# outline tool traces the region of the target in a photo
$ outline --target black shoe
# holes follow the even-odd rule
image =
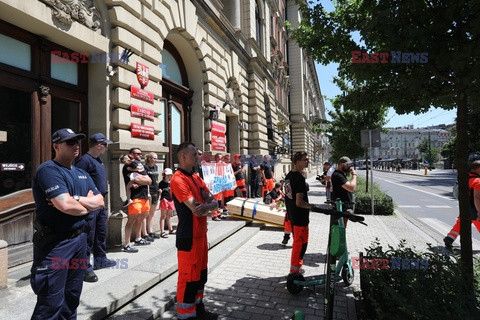
[[[152,233],[147,234],[152,238],[155,239],[160,239],[160,235],[158,235],[152,232]]]
[[[196,305],[196,318],[194,319],[201,320],[214,320],[218,318],[218,314],[207,311],[203,303],[201,303]]]
[[[135,244],[138,245],[150,245],[150,242],[142,238],[138,239],[140,240],[135,240]]]
[[[448,237],[448,236],[443,239],[446,249],[447,248],[451,250],[453,247],[453,245],[454,239],[450,238],[451,237]]]
[[[105,258],[101,259],[95,259],[94,268],[93,266],[94,270],[96,270],[105,268],[109,268],[117,265],[116,261]]]
[[[284,245],[286,245],[288,242],[290,238],[290,236],[286,234],[285,234],[283,239],[281,243]]]
[[[128,244],[123,246],[123,251],[126,252],[131,253],[135,253],[139,251],[138,249],[131,246],[129,245],[131,244]]]
[[[155,240],[154,238],[149,236],[150,235],[146,235],[146,236],[141,237],[147,241],[152,242],[156,241]]]
[[[87,282],[97,282],[98,280],[98,278],[96,274],[92,271],[91,271],[87,273],[86,273],[84,277],[84,281]]]

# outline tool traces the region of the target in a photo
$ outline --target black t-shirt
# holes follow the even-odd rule
[[[147,185],[141,185],[137,188],[130,188],[131,194],[131,199],[138,199],[136,198],[144,199],[148,199],[148,189],[149,189]],[[129,175],[136,171],[129,171],[127,167],[137,167],[134,165],[124,165],[122,172],[124,179],[125,185],[126,185],[130,182],[130,178]],[[140,172],[135,172],[138,174],[143,175],[147,175],[147,172],[144,170]]]
[[[262,164],[261,166],[261,170],[265,171],[264,172],[265,179],[271,179],[273,178],[272,169],[271,171],[271,166],[268,164]]]
[[[259,175],[260,167],[258,170],[254,170],[253,168],[259,166],[256,162],[252,162],[250,165],[251,175],[250,174],[251,178],[252,181],[256,181]]]
[[[151,196],[152,195],[156,195],[158,192],[158,181],[159,175],[158,166],[156,165],[150,166],[146,164],[144,164],[145,169],[149,177],[151,178],[152,182],[149,188]]]
[[[290,171],[285,178],[284,191],[285,189],[285,199],[288,217],[292,221],[293,225],[298,226],[308,226],[309,222],[309,209],[300,208],[296,206],[296,197],[297,193],[303,193],[303,200],[308,203],[307,186],[305,179],[301,173],[297,171]]]
[[[242,169],[242,164],[240,163],[241,164],[235,163],[233,163],[232,166],[233,172],[237,171],[238,169],[239,171],[241,167]],[[241,172],[240,172],[235,175],[235,179],[238,180],[242,180],[244,179],[243,172],[242,170]]]
[[[334,201],[339,198],[343,202],[347,202],[354,203],[354,198],[353,193],[346,190],[341,186],[350,181],[346,177],[344,173],[336,169],[331,176],[332,188],[332,192],[331,199]],[[343,209],[351,208],[351,205],[343,205]]]
[[[163,180],[159,183],[158,188],[162,190],[161,197],[161,199],[172,200],[171,196],[170,187],[170,182],[165,182],[167,181]]]
[[[271,197],[272,201],[277,200],[277,198],[281,195],[281,191],[277,192],[276,189],[272,189],[267,195],[269,195]]]

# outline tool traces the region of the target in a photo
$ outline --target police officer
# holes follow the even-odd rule
[[[34,257],[31,273],[31,285],[34,292],[37,296],[37,302],[31,319],[74,319],[82,290],[83,280],[87,266],[86,251],[86,235],[84,231],[87,213],[103,208],[104,204],[103,197],[97,189],[88,173],[72,165],[74,160],[79,155],[79,140],[85,138],[85,134],[77,134],[70,129],[65,128],[57,131],[52,135],[52,141],[55,152],[55,158],[39,165],[32,183],[32,190],[36,206],[35,231],[33,238],[34,247],[33,251]]]
[[[207,237],[207,215],[208,211],[217,209],[217,202],[208,189],[205,183],[197,174],[192,172],[199,159],[198,151],[194,144],[189,142],[185,142],[179,145],[177,152],[179,163],[178,169],[173,176],[171,182],[171,192],[179,220],[177,228],[176,241],[178,264],[177,303],[177,319],[217,319],[217,314],[206,311],[203,302],[204,287],[207,281],[208,246]]]
[[[87,233],[87,248],[86,252],[88,260],[93,252],[94,260],[94,265],[89,264],[84,280],[88,282],[97,282],[98,278],[93,269],[98,269],[112,267],[116,265],[115,261],[107,259],[106,254],[107,211],[104,207],[99,210],[91,212],[87,217],[88,228]],[[98,190],[104,197],[107,193],[106,174],[105,166],[99,156],[105,153],[109,144],[113,143],[101,133],[95,133],[89,137],[89,151],[79,158],[75,163],[76,167],[84,170],[90,175]]]

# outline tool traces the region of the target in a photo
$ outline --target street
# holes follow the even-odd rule
[[[458,201],[452,197],[452,188],[456,178],[456,173],[445,170],[440,171],[429,171],[429,176],[423,176],[418,170],[419,175],[407,174],[400,174],[392,172],[376,171],[373,172],[374,182],[379,184],[382,190],[392,197],[396,205],[396,209],[412,220],[417,221],[416,225],[427,227],[432,231],[444,236],[448,233],[455,222],[458,215]],[[474,227],[472,227],[472,238],[476,240],[480,241],[480,235]],[[361,176],[365,177],[366,170],[359,170],[358,172]],[[458,238],[456,244],[459,245]]]

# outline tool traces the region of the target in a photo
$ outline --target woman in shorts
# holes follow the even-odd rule
[[[170,190],[170,181],[173,175],[172,169],[166,168],[162,174],[163,178],[158,186],[160,195],[160,207],[161,211],[160,222],[161,238],[168,238],[168,234],[165,231],[165,221],[166,223],[170,234],[175,234],[175,231],[172,226],[171,220],[172,212],[174,209],[174,203],[171,197]]]

